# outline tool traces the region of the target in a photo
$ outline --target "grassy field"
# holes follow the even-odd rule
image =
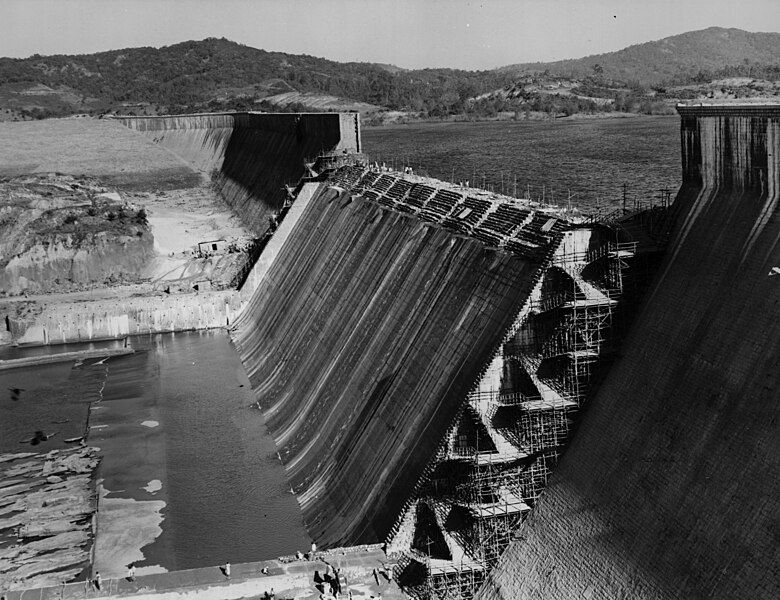
[[[363,129],[363,147],[373,161],[397,167],[410,163],[416,170],[444,180],[467,181],[478,187],[487,187],[499,192],[525,194],[527,189],[533,198],[565,204],[571,192],[573,206],[588,211],[621,205],[623,183],[630,203],[635,198],[645,201],[667,188],[673,195],[680,186],[679,116],[609,119],[568,119],[545,121],[417,124]]]
[[[139,191],[165,189],[176,189],[197,186],[203,177],[189,165],[150,140],[109,119],[67,118],[22,122],[0,122],[0,176],[53,172],[96,177],[106,183],[123,189]]]

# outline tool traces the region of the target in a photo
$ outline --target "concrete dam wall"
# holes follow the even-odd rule
[[[278,211],[287,197],[284,185],[295,185],[306,172],[304,160],[314,158],[323,153],[360,152],[359,116],[355,113],[308,113],[298,114],[266,113],[229,113],[154,117],[118,117],[123,124],[149,137],[213,179],[224,198],[256,234],[264,232],[268,223],[268,216]]]
[[[780,275],[774,269],[780,266],[780,107],[726,107],[681,107],[684,182],[676,200],[677,221],[668,253],[624,346],[623,352],[594,397],[577,434],[539,502],[478,594],[480,599],[625,598],[780,598],[777,516],[780,512],[780,403]]]
[[[541,264],[559,237],[563,223],[551,214],[519,208],[507,201],[470,197],[462,190],[435,188],[446,184],[344,168],[312,196],[273,261],[235,326],[234,339],[302,510],[309,533],[320,546],[335,546],[384,541],[394,527],[470,391],[487,365],[538,278]]]
[[[126,336],[227,327],[241,311],[242,304],[237,292],[233,290],[166,295],[133,296],[121,298],[46,304],[34,319],[8,319],[11,332],[19,344],[43,345],[121,338]]]

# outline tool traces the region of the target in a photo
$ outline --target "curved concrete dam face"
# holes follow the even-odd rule
[[[778,398],[780,371],[780,240],[780,107],[681,107],[684,181],[676,202],[677,222],[668,254],[619,358],[591,403],[578,432],[542,498],[479,593],[480,599],[567,598],[780,598],[778,571],[778,516],[780,512],[780,404]]]
[[[291,114],[255,113],[230,113],[155,117],[122,117],[117,119],[125,125],[149,137],[213,179],[223,197],[242,218],[247,226],[259,234],[266,230],[268,216],[280,210],[286,198],[285,185],[295,185],[306,172],[304,162],[324,153],[360,152],[359,116],[355,113],[313,113]]]
[[[374,189],[343,182],[322,184],[307,203],[236,325],[234,338],[301,507],[309,533],[320,546],[335,546],[384,541],[409,501],[469,392],[492,357],[538,277],[541,245],[526,256],[493,247],[407,214],[413,205],[393,204],[391,191],[403,189],[396,197],[413,197],[424,190],[441,216],[453,212],[480,223],[492,203],[441,190],[384,174]],[[551,220],[526,211],[529,230]],[[524,234],[547,245],[557,234]],[[464,210],[460,201],[471,202],[475,209]],[[502,213],[493,213],[493,220],[500,225]],[[510,222],[505,231],[518,227]]]

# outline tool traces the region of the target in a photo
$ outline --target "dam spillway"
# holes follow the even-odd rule
[[[780,220],[777,215],[780,190],[780,106],[680,106],[684,181],[675,204],[676,222],[667,254],[616,364],[594,397],[577,434],[534,511],[524,523],[477,597],[484,600],[538,598],[778,598],[777,514],[780,471],[778,380],[780,373],[780,275]]]
[[[320,186],[307,205],[234,328],[234,338],[301,507],[309,533],[323,547],[385,541],[414,492],[470,390],[490,360],[541,273],[540,268],[566,224],[555,211],[519,207],[508,200],[477,198],[439,182],[348,167]]]
[[[252,271],[252,289],[259,285],[232,329],[235,341],[301,507],[310,536],[323,547],[389,540],[417,502],[417,493],[442,451],[453,452],[448,437],[476,386],[486,390],[491,400],[472,405],[493,434],[515,436],[516,425],[491,425],[495,408],[505,417],[511,411],[491,388],[497,363],[515,372],[520,358],[511,351],[496,359],[510,329],[519,336],[510,345],[524,344],[530,337],[546,336],[543,360],[581,356],[571,364],[526,366],[509,378],[536,377],[536,369],[545,370],[549,384],[566,387],[562,396],[537,379],[537,390],[515,407],[542,429],[551,427],[555,438],[566,438],[567,425],[584,392],[569,388],[574,379],[585,377],[611,319],[612,292],[594,286],[598,270],[614,271],[612,256],[625,258],[608,229],[567,223],[560,210],[426,178],[352,166],[319,177],[314,172],[297,187],[293,206]],[[131,121],[163,144],[212,172],[219,186],[229,171],[224,135],[242,144],[244,124],[232,125],[227,115]],[[521,481],[508,496],[521,517],[540,492],[559,452],[557,446],[517,444],[504,439],[498,452],[501,461],[522,459],[513,476]],[[360,149],[359,128],[341,114],[322,116],[340,131],[324,150],[331,156]],[[550,329],[549,312],[530,329],[521,327],[523,310],[544,311],[572,299],[574,312]],[[268,204],[261,187],[241,201],[230,201],[245,218],[261,219]],[[274,153],[255,149],[259,157],[246,163],[260,173],[276,160]],[[591,333],[567,327],[583,315],[600,323]],[[274,115],[252,115],[256,130],[275,129]],[[469,509],[489,515],[496,508],[478,499]],[[555,348],[567,337],[587,340],[584,346]],[[306,147],[316,147],[318,127],[311,143],[291,133],[287,120],[287,134]],[[549,456],[529,468],[528,458],[542,451]],[[291,161],[302,163],[307,153],[299,148]],[[252,172],[241,175],[242,187],[253,177]],[[497,449],[479,451],[491,460]],[[507,386],[502,395],[521,397]],[[588,270],[588,281],[578,274]]]
[[[435,464],[435,456],[449,443],[446,437],[509,329],[517,327],[518,316],[534,289],[539,290],[544,270],[562,247],[580,256],[605,254],[607,240],[587,226],[573,233],[560,210],[426,178],[356,166],[305,179],[296,187],[294,203],[249,276],[250,291],[259,286],[233,327],[234,338],[301,507],[309,533],[322,547],[389,540],[410,508],[416,506],[415,493]],[[209,173],[222,190],[243,189],[256,174],[272,168],[276,159],[302,167],[308,149],[321,145],[319,152],[333,158],[360,150],[359,128],[349,115],[324,115],[305,129],[314,139],[299,136],[291,126],[310,114],[276,122],[277,115],[252,114],[248,116],[212,115],[129,120],[129,124]],[[266,147],[226,151],[231,144],[262,144],[265,131],[281,129],[300,146],[289,156],[278,157]],[[270,203],[262,186],[239,201],[225,197],[245,219],[261,221]],[[246,160],[247,172],[228,177],[232,155],[257,156]],[[522,491],[535,497],[552,463],[548,463]],[[584,280],[577,289],[594,290]],[[259,130],[247,138],[244,129]]]

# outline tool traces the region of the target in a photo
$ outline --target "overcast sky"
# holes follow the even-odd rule
[[[383,0],[0,0],[0,56],[25,57],[34,54],[77,54],[139,46],[159,46],[208,37],[224,37],[253,47],[292,53],[304,53],[336,60],[390,63],[409,68],[425,67],[490,68],[513,63],[573,58],[620,49],[626,46],[711,26],[734,27],[751,31],[780,31],[780,0],[485,0],[481,1]]]

